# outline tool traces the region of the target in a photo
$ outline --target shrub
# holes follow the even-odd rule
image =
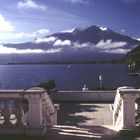
[[[41,87],[47,90],[48,91],[56,91],[56,85],[54,80],[49,80],[49,81],[45,83],[42,83],[38,86]]]

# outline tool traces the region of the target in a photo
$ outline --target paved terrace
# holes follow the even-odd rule
[[[47,139],[52,140],[84,140],[103,139],[118,139],[118,138],[117,134],[112,125],[113,124],[112,119],[112,115],[111,104],[73,104],[67,103],[69,104],[61,104],[60,109],[58,113],[58,125],[54,126],[53,128],[48,130],[46,135]]]
[[[117,135],[117,133],[116,129],[113,125],[113,122],[112,117],[113,119],[112,103],[114,102],[115,92],[110,92],[106,91],[102,92],[91,92],[85,91],[87,92],[81,92],[77,93],[63,93],[51,94],[52,101],[60,103],[60,108],[58,112],[58,125],[54,125],[52,128],[48,128],[46,132],[46,135],[39,137],[34,136],[33,139],[40,140],[40,139],[49,140],[83,140],[104,139],[108,140],[113,139],[117,139],[125,140],[121,138]],[[19,93],[16,91],[12,92],[6,91],[1,91],[1,99],[3,99],[5,104],[4,103],[5,107],[4,110],[7,109],[7,99],[10,98],[15,98],[16,100],[15,104],[19,104],[18,99],[20,99],[24,97],[29,96],[29,110],[30,118],[33,117],[29,121],[30,128],[35,128],[33,127],[32,126],[32,120],[36,120],[33,122],[39,124],[34,126],[40,126],[36,128],[39,129],[42,124],[42,112],[40,117],[40,115],[37,111],[43,111],[44,104],[48,106],[53,104],[48,100],[50,100],[47,94],[44,94],[47,92],[42,89],[34,88],[27,91],[26,92],[25,90],[23,95],[23,91],[19,91]],[[43,105],[42,108],[37,108],[40,110],[37,110],[36,106],[34,105]],[[55,113],[52,118],[56,123],[56,113]],[[25,132],[29,132],[27,128],[27,130],[22,128]],[[22,132],[23,138],[24,136],[28,140],[26,136]],[[6,115],[7,114],[3,115],[6,121]],[[134,89],[134,92],[138,92],[140,90],[136,91]],[[16,123],[20,123],[18,119]],[[6,123],[4,120],[4,124],[7,124],[7,120]],[[33,129],[28,129],[33,131],[35,130]],[[4,92],[8,92],[5,95]],[[130,96],[134,96],[136,94],[134,94]],[[138,137],[137,140],[140,140]],[[127,90],[132,92],[131,90]],[[17,115],[16,113],[15,111],[15,115]],[[0,134],[0,138],[1,140],[1,136]],[[30,137],[28,138],[31,140]],[[37,120],[40,119],[40,121]],[[18,139],[18,137],[15,138]],[[130,137],[129,140],[131,140]],[[17,94],[14,93],[16,92]],[[51,105],[50,108],[51,110]]]

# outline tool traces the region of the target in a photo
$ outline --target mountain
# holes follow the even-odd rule
[[[140,65],[140,46],[139,44],[136,48],[132,49],[133,50],[129,52],[125,55],[124,60],[128,63],[133,63],[134,62]]]
[[[74,42],[77,41],[81,43],[89,42],[92,43],[96,44],[100,41],[102,40],[106,41],[108,40],[112,40],[112,42],[116,42],[121,41],[129,43],[133,45],[137,44],[139,41],[133,39],[127,36],[123,35],[120,34],[113,31],[112,30],[105,27],[98,27],[93,25],[85,29],[75,29],[73,32],[69,33],[65,32],[67,33],[61,32],[63,33],[56,33],[50,36],[54,36],[62,40],[70,40]]]
[[[35,40],[31,42],[24,43],[18,44],[4,44],[5,47],[15,48],[18,54],[19,51],[21,55],[17,55],[21,58],[19,59],[14,57],[17,56],[16,54],[15,56],[10,58],[14,58],[14,62],[21,61],[21,60],[26,62],[31,61],[41,62],[52,61],[99,61],[110,60],[114,59],[117,60],[122,58],[125,54],[133,49],[136,45],[140,44],[140,42],[127,36],[117,33],[106,27],[98,27],[93,25],[87,28],[79,28],[73,29],[70,33],[70,31],[61,32],[52,34],[53,35],[46,36],[42,38],[38,38]],[[25,52],[30,51],[30,54],[22,54],[25,50]],[[12,59],[10,59],[11,63]]]

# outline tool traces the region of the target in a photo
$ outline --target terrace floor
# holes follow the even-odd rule
[[[50,129],[48,129],[46,137],[49,140],[80,140],[107,139],[118,139],[118,138],[117,134],[112,125],[112,112],[110,106],[110,104],[61,104],[60,109],[58,113],[58,125]]]

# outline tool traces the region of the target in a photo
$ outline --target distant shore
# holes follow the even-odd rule
[[[120,60],[116,61],[118,60],[113,60],[109,61],[54,61],[40,62],[11,62],[4,64],[0,64],[1,65],[37,65],[42,64],[40,65],[53,64],[124,64],[124,62]]]

